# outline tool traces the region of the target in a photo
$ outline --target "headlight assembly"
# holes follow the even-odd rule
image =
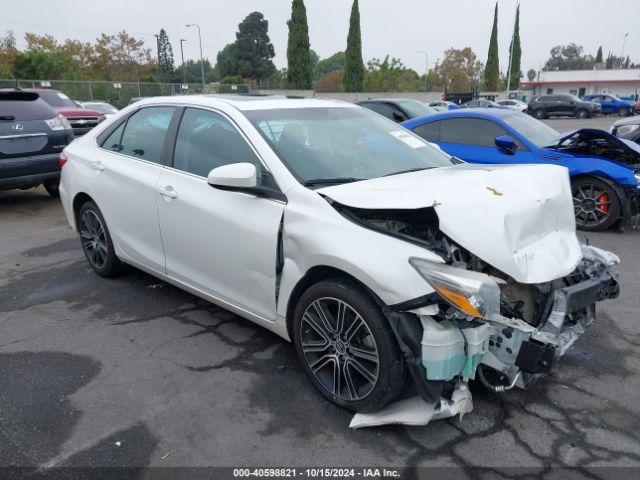
[[[434,289],[445,301],[466,315],[477,318],[490,319],[500,314],[500,289],[495,279],[485,274],[453,267],[442,263],[438,263],[414,257],[409,259],[410,263],[417,271]]]

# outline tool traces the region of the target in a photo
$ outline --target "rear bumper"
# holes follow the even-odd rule
[[[60,155],[56,153],[36,156],[5,159],[0,159],[0,190],[5,190],[19,188],[26,188],[35,186],[46,181],[55,181],[60,179],[60,168],[59,161]]]

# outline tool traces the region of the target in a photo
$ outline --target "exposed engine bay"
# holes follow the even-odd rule
[[[436,292],[414,301],[389,307],[387,315],[400,344],[414,381],[420,384],[421,397],[429,404],[436,406],[430,417],[439,418],[438,404],[450,409],[454,396],[460,397],[462,388],[469,379],[478,379],[489,389],[499,392],[515,387],[524,388],[542,374],[548,373],[556,361],[575,341],[595,317],[595,302],[617,297],[619,290],[615,272],[612,267],[620,261],[613,253],[582,245],[582,259],[576,269],[569,275],[546,282],[533,284],[519,283],[447,237],[439,228],[437,206],[411,210],[374,210],[353,208],[333,203],[334,207],[343,215],[362,226],[421,245],[440,256],[447,265],[461,270],[480,273],[494,280],[499,285],[499,313],[480,319],[463,311],[436,288]]]
[[[640,152],[633,149],[616,137],[604,131],[593,129],[581,129],[564,136],[554,148],[556,150],[593,156],[603,157],[633,166],[640,163]]]

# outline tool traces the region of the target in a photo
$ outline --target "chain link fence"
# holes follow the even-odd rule
[[[204,89],[202,84],[194,84],[139,82],[80,81],[72,80],[30,80],[0,79],[0,88],[48,88],[59,90],[72,99],[78,101],[105,101],[121,109],[130,103],[132,99],[159,96],[167,96],[183,94],[219,93],[248,93],[250,88],[246,85],[233,85],[205,84]]]

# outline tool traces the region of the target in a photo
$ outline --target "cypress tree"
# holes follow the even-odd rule
[[[287,71],[287,77],[290,88],[298,89],[311,89],[310,56],[310,48],[306,10],[303,0],[293,0],[291,18],[287,23],[289,29],[287,53],[288,66]]]
[[[509,83],[510,88],[517,89],[519,85],[522,76],[521,67],[521,47],[519,31],[519,6],[518,4],[516,15],[513,38],[510,47],[511,71],[511,77]]]
[[[345,70],[343,80],[343,86],[345,91],[350,92],[358,92],[362,91],[364,76],[364,63],[362,57],[362,52],[359,9],[358,0],[354,0],[351,12],[349,34],[348,32],[345,66]]]
[[[604,63],[603,62],[603,54],[601,45],[598,49],[597,54],[595,59],[595,63],[598,64]]]
[[[491,35],[487,62],[485,68],[484,82],[486,91],[495,91],[498,89],[499,77],[499,69],[498,46],[497,40],[498,30],[498,4],[496,1],[493,26]]]

